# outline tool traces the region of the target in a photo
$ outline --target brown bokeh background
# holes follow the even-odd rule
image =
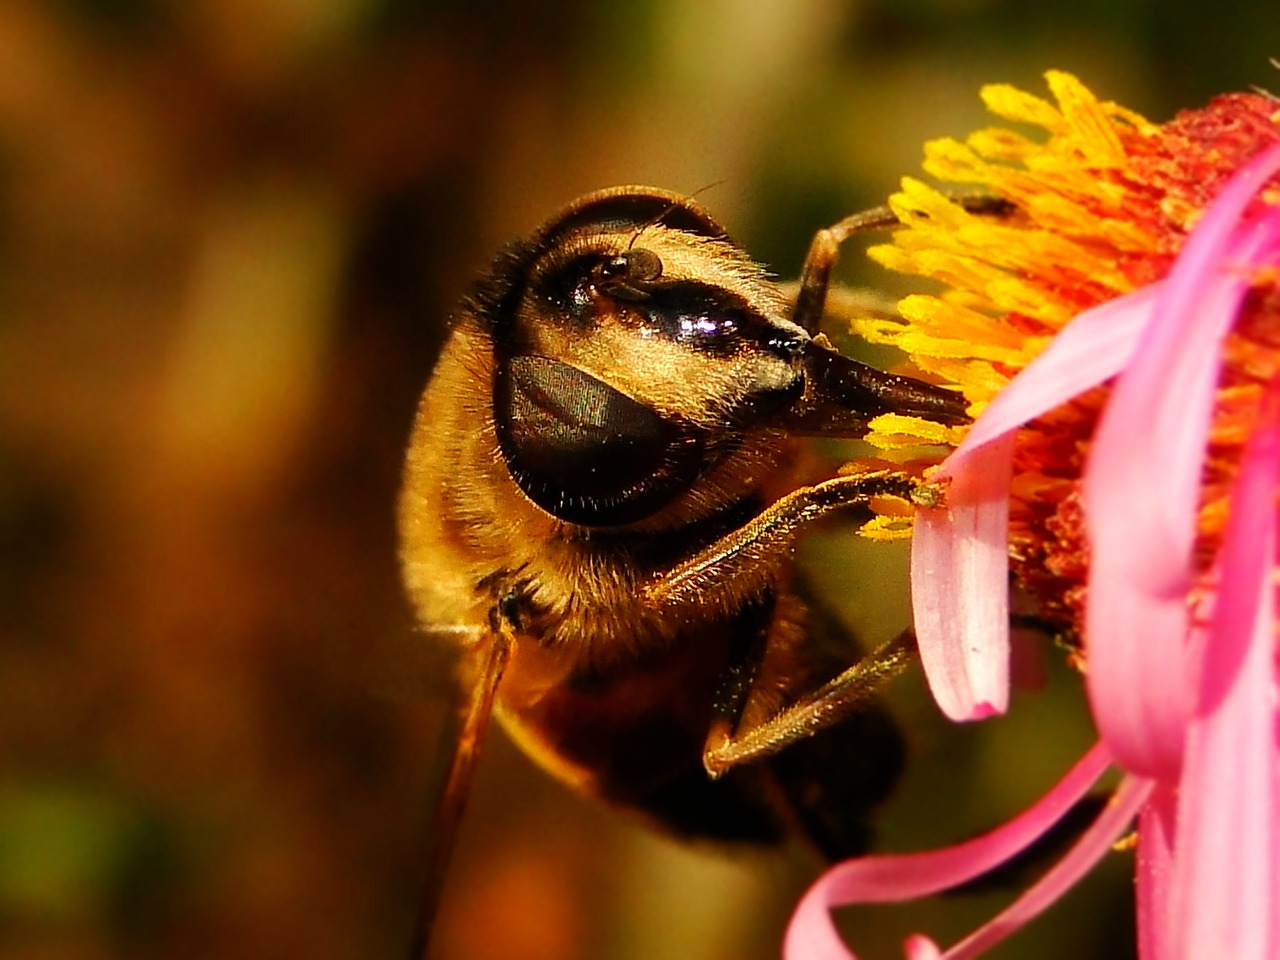
[[[700,194],[758,256],[793,276],[813,229],[883,197],[918,164],[922,140],[983,125],[978,85],[1006,79],[1039,91],[1044,68],[1073,69],[1098,92],[1160,119],[1217,91],[1276,83],[1266,57],[1280,53],[1271,0],[1200,7],[1158,0],[1086,1],[1061,10],[1009,0],[595,4],[384,0],[5,0],[0,5],[0,955],[27,960],[187,957],[399,958],[405,951],[421,864],[426,782],[440,713],[428,678],[405,680],[395,697],[379,693],[380,649],[410,635],[410,617],[398,587],[392,514],[403,443],[450,308],[495,247],[584,190],[619,182],[652,183]],[[496,736],[485,761],[444,908],[438,956],[452,958],[768,958],[814,865],[802,855],[763,857],[682,849],[565,793]],[[1049,656],[1050,693],[1019,698],[1013,719],[979,730],[945,731],[913,680],[902,684],[899,710],[916,746],[916,762],[883,830],[888,847],[944,843],[993,823],[1038,793],[1089,740],[1076,688]],[[1021,939],[1006,956],[1125,956],[1130,942],[1128,864],[1121,858]],[[866,633],[885,632],[904,616],[902,550],[853,548],[837,529],[806,545],[822,580]],[[886,951],[918,924],[952,937],[1008,897],[999,891],[923,907],[850,911],[849,928]],[[852,279],[892,286],[892,280],[853,266]]]

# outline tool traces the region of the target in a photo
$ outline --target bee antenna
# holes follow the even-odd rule
[[[722,185],[728,181],[722,178],[704,185],[690,194],[687,199],[691,200],[710,190]]]
[[[625,251],[629,254],[644,231],[663,220],[670,212],[680,205],[680,201],[672,201],[665,208],[638,227],[634,232]],[[707,184],[688,194],[685,200],[693,200],[701,194],[725,183],[724,178]]]
[[[677,201],[673,201],[657,214],[636,228],[626,248],[626,252],[630,253],[643,232],[650,227],[658,223],[679,205]]]

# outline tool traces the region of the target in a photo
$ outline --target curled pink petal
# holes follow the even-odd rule
[[[952,480],[944,508],[917,510],[911,564],[913,615],[923,667],[935,700],[946,716],[957,721],[980,719],[1007,710],[1009,679],[1007,560],[1008,498],[1014,439],[1011,435],[989,442],[972,454],[967,469]]]
[[[961,884],[993,869],[1034,842],[1084,795],[1107,768],[1111,760],[1105,748],[1098,744],[1085,755],[1068,774],[1032,807],[999,828],[973,840],[941,851],[893,856],[871,856],[839,864],[827,871],[808,891],[796,909],[785,937],[784,956],[788,960],[849,960],[856,956],[844,945],[831,919],[831,906],[860,902],[893,902],[925,896]]]
[[[1138,813],[1154,787],[1154,782],[1128,776],[1122,783],[1108,806],[1063,858],[1009,907],[988,923],[945,952],[945,960],[966,960],[980,955],[1023,926],[1056,901],[1104,856]]]
[[[1205,214],[1165,281],[1154,316],[1128,369],[1118,380],[1095,436],[1083,486],[1092,552],[1086,631],[1090,668],[1088,686],[1100,731],[1124,766],[1138,773],[1167,779],[1178,775],[1190,693],[1183,648],[1187,629],[1186,596],[1192,581],[1191,559],[1201,470],[1219,364],[1220,346],[1251,280],[1246,270],[1223,271],[1223,263],[1244,266],[1269,255],[1280,242],[1276,210],[1239,229],[1238,220],[1260,187],[1280,165],[1280,148],[1269,148],[1240,170]]]
[[[1280,394],[1273,389],[1264,405],[1262,421],[1247,444],[1230,502],[1230,516],[1219,560],[1219,586],[1204,648],[1197,701],[1190,724],[1180,792],[1176,867],[1172,892],[1175,957],[1226,956],[1238,960],[1260,960],[1278,955],[1273,926],[1280,894],[1275,857],[1277,751],[1274,738],[1276,589],[1271,581],[1276,557],[1276,495],[1280,480]]]

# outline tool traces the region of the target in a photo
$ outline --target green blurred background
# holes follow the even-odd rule
[[[1275,0],[1202,5],[1185,0],[1084,0],[1068,5],[989,0],[544,3],[381,0],[3,0],[0,4],[0,956],[29,960],[186,957],[400,958],[405,951],[421,864],[426,784],[440,708],[430,700],[371,694],[372,652],[411,629],[397,579],[392,513],[403,441],[451,307],[494,248],[584,190],[619,182],[653,183],[699,195],[761,259],[793,277],[812,230],[881,199],[918,166],[923,140],[984,125],[977,89],[1007,80],[1040,93],[1045,68],[1073,70],[1098,93],[1161,120],[1220,91],[1280,84],[1267,58],[1280,53]],[[682,849],[565,793],[496,736],[485,760],[443,911],[440,958],[774,958],[788,911],[816,867],[801,854],[771,857]],[[1076,684],[1048,651],[1049,692],[1018,696],[1012,719],[947,731],[913,679],[895,691],[916,761],[883,829],[886,847],[944,844],[996,823],[1040,792],[1089,741]],[[1130,862],[1122,854],[999,956],[1129,956]],[[848,531],[828,529],[805,546],[827,589],[870,636],[885,634],[905,616],[903,550],[849,547]],[[924,906],[850,910],[844,919],[857,941],[887,955],[917,926],[952,939],[1008,898],[1001,892]],[[894,286],[850,257],[854,281]]]

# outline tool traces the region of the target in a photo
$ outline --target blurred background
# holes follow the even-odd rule
[[[405,0],[0,0],[0,956],[25,960],[187,957],[399,958],[405,954],[421,869],[427,780],[441,708],[428,697],[385,698],[370,689],[372,651],[412,629],[396,571],[393,506],[405,436],[452,306],[497,246],[590,188],[632,181],[694,192],[779,276],[794,276],[813,230],[882,199],[919,164],[923,140],[983,126],[978,86],[1006,80],[1040,93],[1045,68],[1071,69],[1096,91],[1160,121],[1221,91],[1280,84],[1267,58],[1280,54],[1274,0],[1201,5],[1184,0],[1083,0],[1065,7],[1008,0],[501,2]],[[774,958],[790,907],[816,870],[811,859],[683,849],[577,799],[536,771],[499,734],[486,755],[444,906],[437,955],[443,958]],[[1040,793],[1090,740],[1076,685],[1048,653],[1048,692],[1017,699],[1012,719],[948,732],[911,679],[894,691],[915,762],[882,832],[887,848],[947,844],[995,823]],[[1121,854],[998,956],[1130,956],[1131,864]],[[853,623],[875,638],[905,618],[903,551],[855,546],[836,528],[807,542],[805,553]],[[946,941],[991,913],[1008,893],[846,913],[857,943],[894,956],[903,933],[924,926]],[[896,289],[894,281],[859,266],[857,249],[847,255],[850,281]]]

